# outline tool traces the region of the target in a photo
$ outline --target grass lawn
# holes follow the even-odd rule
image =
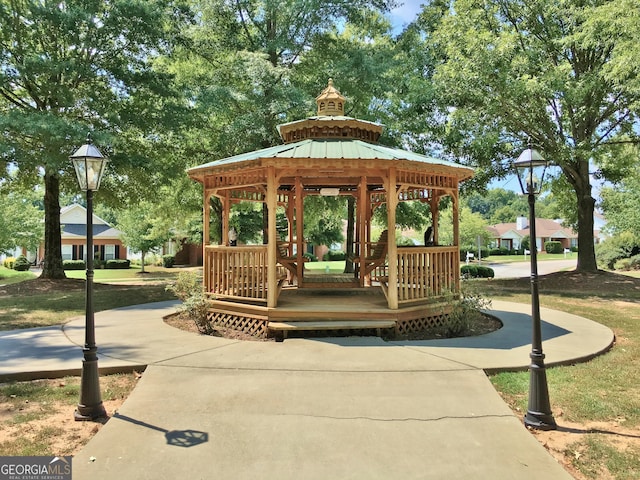
[[[495,255],[482,258],[480,261],[490,263],[506,263],[525,262],[530,262],[530,257],[528,254],[525,259],[524,255]],[[539,262],[554,260],[577,260],[577,253],[571,253],[566,255],[562,254],[554,254],[540,253],[539,251],[537,258]]]
[[[304,267],[306,273],[315,274],[322,274],[326,273],[335,274],[344,272],[345,265],[345,261],[318,261],[316,262],[305,262]]]
[[[41,280],[31,273],[27,279],[20,282],[1,282],[0,293],[0,330],[38,327],[62,324],[70,318],[85,314],[85,281],[86,271],[66,271],[68,278],[64,280]],[[174,295],[165,290],[167,283],[173,279],[181,269],[167,269],[160,267],[150,267],[149,273],[141,274],[139,269],[117,270],[96,270],[94,278],[94,310],[98,311],[131,305],[175,299]]]
[[[32,272],[28,271],[24,272],[17,271],[0,266],[0,285],[7,285],[21,282],[25,280],[36,278],[36,275]]]
[[[550,368],[547,373],[552,409],[559,427],[557,432],[537,433],[549,449],[562,459],[577,478],[598,479],[602,478],[631,479],[640,478],[640,282],[634,278],[612,273],[604,273],[581,278],[578,274],[561,273],[540,277],[540,300],[542,306],[579,315],[610,327],[616,334],[616,345],[611,351],[586,363],[571,366]],[[500,373],[491,377],[493,384],[510,406],[521,416],[527,410],[529,373]],[[485,295],[491,298],[530,304],[530,287],[529,278],[517,280],[485,280],[473,281],[475,287]]]

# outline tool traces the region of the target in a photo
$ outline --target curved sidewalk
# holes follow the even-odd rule
[[[529,362],[531,323],[527,305],[493,301],[492,313],[503,321],[504,328],[484,336],[449,340],[390,342],[370,337],[289,339],[284,342],[246,342],[194,335],[165,325],[161,317],[176,310],[174,304],[163,302],[96,313],[96,332],[101,369],[134,369],[149,364],[137,388],[100,432],[73,460],[74,479],[140,478],[303,479],[350,478],[360,479],[469,478],[567,479],[571,478],[527,431],[495,392],[483,370],[526,369]],[[60,327],[0,333],[0,377],[18,373],[60,374],[79,370],[84,340],[84,318],[77,318]],[[542,308],[544,349],[548,365],[584,360],[609,349],[615,338],[609,329],[583,318]]]

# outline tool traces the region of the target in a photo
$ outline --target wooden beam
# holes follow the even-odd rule
[[[304,271],[304,263],[302,259],[304,252],[304,229],[303,231],[304,223],[304,210],[303,197],[302,193],[304,188],[303,187],[300,177],[296,177],[295,186],[295,216],[296,238],[296,246],[297,268],[296,274],[297,276],[298,287],[302,286]]]
[[[388,300],[388,307],[394,310],[398,310],[398,270],[396,238],[396,210],[398,203],[398,192],[396,184],[396,168],[389,168],[389,176],[387,184],[387,201],[388,245],[388,273],[389,277]]]
[[[277,296],[278,292],[277,285],[277,261],[276,256],[277,240],[276,223],[277,193],[278,185],[277,185],[274,166],[267,169],[267,197],[266,202],[268,214],[268,238],[267,261],[267,283],[268,287],[267,294],[267,307],[274,308],[277,306]]]

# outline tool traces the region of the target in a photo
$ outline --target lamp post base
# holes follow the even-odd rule
[[[553,430],[557,430],[557,425],[552,415],[539,412],[535,412],[527,411],[527,412],[524,418],[524,422],[525,426],[535,429],[544,431]]]
[[[92,421],[101,418],[107,417],[106,411],[102,402],[99,381],[98,362],[97,357],[94,352],[85,352],[87,354],[95,356],[95,359],[83,360],[81,380],[81,384],[80,401],[74,414],[75,421]]]

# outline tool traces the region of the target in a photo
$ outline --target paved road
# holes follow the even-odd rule
[[[490,267],[495,271],[495,278],[518,278],[530,276],[530,261],[522,262],[500,264],[494,263],[481,263]],[[558,260],[538,261],[538,275],[544,275],[560,271],[572,270],[576,268],[577,258],[569,259],[563,260]]]

